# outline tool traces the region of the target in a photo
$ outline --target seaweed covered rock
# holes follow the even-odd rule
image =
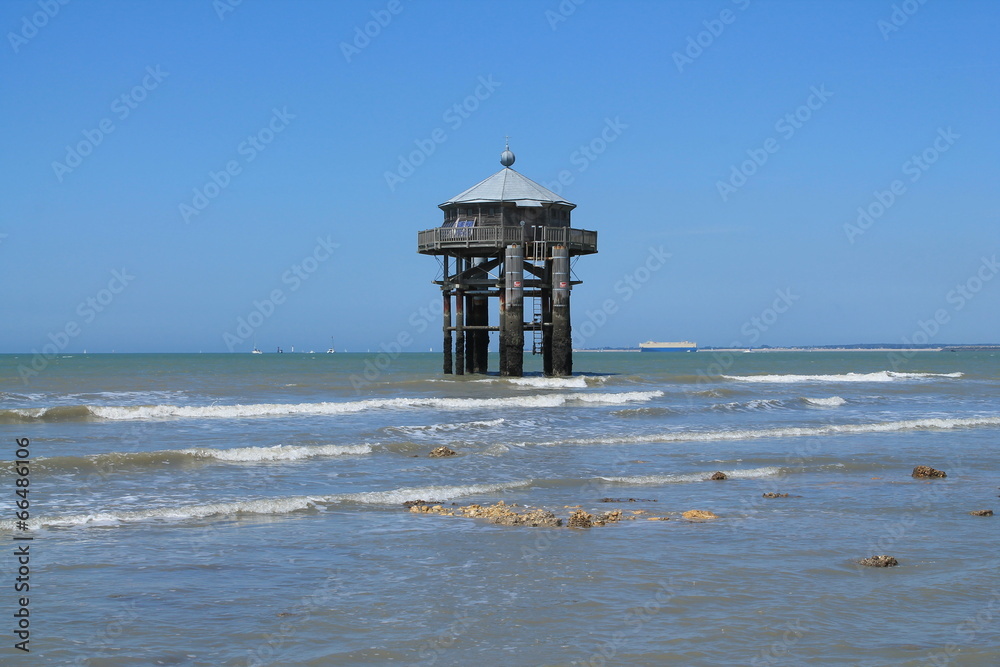
[[[784,498],[789,497],[789,493],[768,492],[762,493],[762,497],[767,498]]]
[[[709,480],[725,480],[729,477],[724,473],[720,471],[715,471],[709,478]]]
[[[578,506],[573,506],[574,510],[567,521],[557,516],[551,511],[539,508],[532,509],[522,508],[515,504],[507,504],[502,500],[492,505],[473,504],[465,506],[437,504],[431,501],[415,500],[403,503],[411,513],[429,514],[480,519],[496,525],[512,526],[589,528],[593,526],[603,526],[613,523],[635,519],[635,513],[627,515],[620,508],[593,515],[585,511]]]
[[[876,567],[891,567],[898,566],[898,561],[894,557],[887,555],[878,555],[860,560],[859,564],[863,566]]]
[[[443,501],[427,501],[422,499],[420,500],[415,500],[405,501],[402,505],[406,508],[411,508],[414,506],[424,506],[439,505],[443,504]]]
[[[912,472],[912,477],[917,478],[943,478],[947,476],[945,472],[925,465],[917,465]]]
[[[623,517],[623,512],[619,509],[617,509],[601,513],[592,519],[594,525],[599,526],[603,526],[607,524],[621,521],[625,518],[634,519],[634,517]]]
[[[714,512],[703,510],[689,510],[682,513],[683,519],[694,520],[706,520],[718,518],[718,517]]]
[[[431,451],[428,455],[430,457],[446,457],[455,456],[456,452],[448,447],[440,446]]]
[[[432,504],[421,501],[409,501],[403,504],[409,506],[410,512],[483,519],[492,524],[514,526],[519,525],[537,527],[559,527],[564,523],[550,511],[540,509],[524,510],[519,510],[516,504],[507,505],[503,500],[493,505],[484,505],[475,504],[458,507],[446,507],[440,504]]]
[[[630,498],[616,498],[606,497],[599,500],[598,502],[606,503],[617,502],[657,502],[657,499]]]
[[[537,509],[527,511],[520,513],[511,511],[511,512],[496,515],[488,518],[489,522],[497,525],[514,526],[547,527],[557,527],[562,526],[563,521],[551,512],[546,510]]]
[[[993,516],[994,513],[993,510],[986,509],[982,510],[974,510],[969,512],[970,515],[977,516]]]

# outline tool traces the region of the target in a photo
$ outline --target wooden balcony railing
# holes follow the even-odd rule
[[[418,252],[425,254],[442,254],[446,252],[456,252],[463,254],[479,250],[498,251],[512,244],[528,244],[538,241],[544,242],[548,245],[562,245],[568,248],[573,255],[597,253],[597,232],[593,231],[563,227],[482,226],[465,228],[442,227],[425,230],[418,232]]]

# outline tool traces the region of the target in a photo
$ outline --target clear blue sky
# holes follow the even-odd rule
[[[438,299],[436,260],[415,253],[416,231],[439,224],[438,204],[498,170],[505,134],[517,156],[516,170],[545,185],[569,172],[561,193],[577,205],[573,226],[599,230],[600,254],[578,260],[573,322],[582,346],[633,345],[645,340],[693,340],[702,345],[900,342],[927,328],[930,342],[1000,342],[1000,192],[1000,5],[993,1],[714,2],[324,2],[205,0],[73,2],[5,0],[0,6],[3,119],[0,237],[0,352],[27,352],[51,343],[67,351],[226,351],[226,333],[245,340],[232,348],[247,352],[254,344],[236,324],[259,308],[254,335],[260,348],[326,349],[333,335],[338,347],[359,352],[409,334],[413,351],[440,350],[439,320],[419,313]],[[411,175],[399,161],[424,146]],[[874,214],[859,225],[859,206]],[[281,303],[263,304],[278,289]]]

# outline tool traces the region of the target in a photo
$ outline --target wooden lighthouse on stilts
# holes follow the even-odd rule
[[[445,374],[486,373],[490,332],[499,331],[500,375],[520,377],[523,373],[524,332],[532,333],[532,352],[542,355],[545,375],[564,376],[572,374],[572,353],[570,307],[572,286],[581,283],[570,279],[570,257],[597,253],[597,232],[571,228],[571,212],[576,206],[512,169],[515,158],[508,146],[500,156],[503,169],[440,205],[444,215],[442,226],[418,232],[418,253],[442,257],[443,269],[441,286],[443,302],[443,369]],[[489,325],[489,298],[499,299],[499,326]]]

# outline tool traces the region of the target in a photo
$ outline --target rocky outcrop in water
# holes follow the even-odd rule
[[[595,526],[602,526],[624,520],[634,520],[636,516],[623,516],[622,510],[614,510],[594,515],[588,513],[581,509],[576,509],[570,516],[566,525],[571,528],[589,528]]]
[[[465,506],[455,506],[447,507],[441,504],[432,505],[424,503],[413,503],[404,503],[404,506],[409,506],[410,512],[484,519],[491,523],[501,525],[522,525],[536,527],[557,527],[562,525],[562,520],[549,511],[540,509],[531,509],[517,510],[517,505],[507,505],[504,501],[500,501],[496,504],[484,506],[476,504]]]
[[[437,501],[415,500],[412,500],[403,502],[403,507],[410,508],[416,505],[425,505],[429,506],[434,505],[443,505],[445,501]]]
[[[617,498],[613,498],[607,497],[599,500],[598,502],[606,503],[615,502],[657,502],[657,499]]]
[[[566,522],[549,510],[521,508],[515,504],[508,505],[502,500],[493,505],[485,505],[474,504],[466,506],[435,504],[426,501],[416,500],[403,503],[411,513],[432,514],[481,519],[493,524],[511,526],[552,527],[567,526],[577,528],[587,528],[606,525],[626,520],[636,520],[636,514],[645,512],[633,512],[630,516],[617,509],[595,514],[588,513],[581,509],[575,509]]]
[[[789,493],[766,492],[762,494],[762,498],[784,498],[789,497]]]
[[[891,567],[898,566],[898,561],[894,557],[886,555],[878,555],[858,561],[860,565],[872,567]]]
[[[724,473],[720,471],[715,471],[709,478],[709,480],[725,480],[729,477]]]
[[[689,510],[682,513],[683,518],[689,520],[706,520],[718,518],[718,516],[714,512],[703,510]]]
[[[969,514],[975,516],[993,516],[994,513],[993,510],[986,509],[982,510],[978,510],[970,511]]]
[[[940,470],[935,469],[929,466],[919,465],[913,468],[912,477],[917,478],[943,478],[947,476],[945,472]]]
[[[455,456],[456,452],[448,447],[440,446],[431,451],[428,455],[430,457],[446,457]]]

